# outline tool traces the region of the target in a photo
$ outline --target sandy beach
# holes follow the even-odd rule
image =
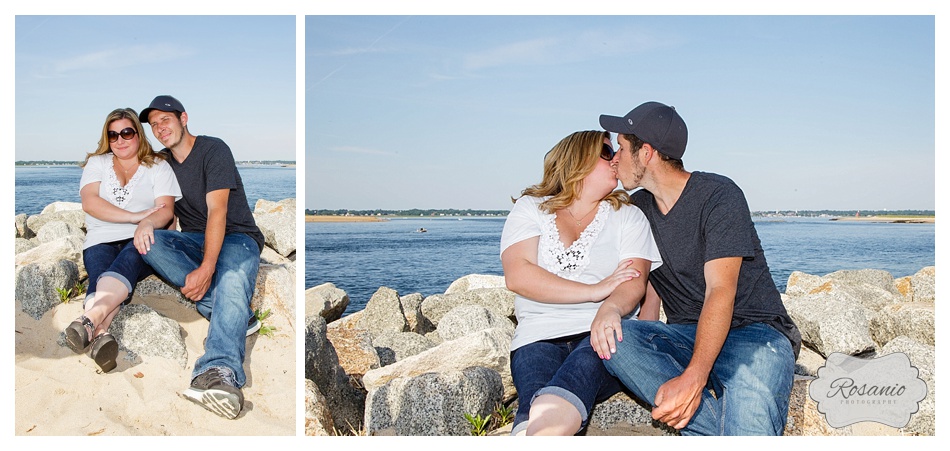
[[[188,387],[194,362],[203,352],[203,342],[207,334],[208,322],[195,311],[166,296],[135,296],[132,303],[143,303],[167,317],[179,322],[182,328],[188,354],[187,367],[183,368],[175,361],[155,356],[140,356],[137,361],[128,361],[126,352],[120,349],[118,368],[103,375],[88,354],[77,354],[59,343],[62,330],[81,313],[81,301],[77,298],[50,310],[39,320],[35,320],[17,306],[15,316],[15,434],[25,436],[69,435],[108,436],[131,435],[295,435],[296,428],[295,326],[286,318],[271,315],[263,324],[278,327],[271,336],[253,335],[248,338],[244,367],[248,379],[243,391],[245,398],[244,409],[235,420],[224,419],[181,397],[179,393]]]
[[[368,216],[341,216],[319,215],[305,215],[305,222],[381,222],[388,221],[388,219]]]

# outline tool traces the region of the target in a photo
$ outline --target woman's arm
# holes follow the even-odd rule
[[[631,266],[631,260],[622,261],[613,274],[596,284],[588,284],[565,279],[544,269],[536,263],[540,237],[532,237],[516,243],[508,247],[502,254],[501,259],[507,288],[521,296],[538,302],[568,304],[599,301],[607,297],[618,286],[625,282],[640,276],[641,270]]]
[[[601,305],[591,325],[591,345],[603,359],[609,359],[611,354],[616,350],[615,341],[622,341],[621,318],[631,312],[644,300],[647,289],[648,277],[641,277],[624,282],[618,286]],[[644,273],[650,273],[651,261],[639,258],[635,258],[630,266]]]
[[[174,196],[160,196],[155,199],[155,205],[152,209],[146,210],[153,212],[139,222],[133,236],[133,244],[140,253],[143,254],[150,250],[150,245],[154,243],[154,230],[164,228],[169,225],[174,217]]]
[[[99,190],[101,182],[93,182],[85,185],[81,188],[80,193],[82,207],[85,212],[93,217],[102,221],[114,223],[131,223],[135,224],[163,207],[157,203],[155,207],[137,212],[130,212],[114,205],[99,196]],[[162,198],[170,198],[170,196],[163,196]]]

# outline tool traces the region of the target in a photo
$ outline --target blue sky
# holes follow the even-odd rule
[[[141,112],[157,94],[171,94],[180,100],[188,112],[190,132],[218,137],[228,143],[236,160],[296,160],[296,18],[292,16],[16,16],[15,78],[16,160],[82,160],[86,153],[96,149],[104,119],[114,108],[129,107]],[[162,147],[146,129],[153,146]]]
[[[656,100],[675,106],[689,126],[690,139],[684,159],[687,169],[727,174],[743,188],[752,210],[799,209],[935,209],[935,16],[307,16],[306,21],[306,208],[361,209],[455,208],[510,209],[510,198],[541,178],[541,158],[556,142],[573,131],[599,128],[599,114],[622,115],[644,101]]]

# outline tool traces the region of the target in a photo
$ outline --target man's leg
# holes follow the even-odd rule
[[[775,329],[763,323],[755,323],[730,331],[712,371],[711,379],[718,392],[721,385],[724,435],[782,435],[786,422],[790,393],[792,388],[795,358],[791,345],[787,338]]]
[[[611,355],[610,359],[604,361],[607,370],[614,375],[638,397],[654,406],[655,397],[659,387],[671,379],[682,374],[691,359],[695,336],[695,325],[670,325],[656,321],[624,320],[622,324],[623,332],[623,341],[617,343],[617,352]],[[708,391],[704,391],[702,402],[688,425],[680,432],[684,435],[721,435],[719,403]]]
[[[141,257],[163,278],[180,289],[185,285],[186,276],[199,267],[203,258],[204,234],[191,232],[186,233],[170,230],[154,230],[155,241],[150,247],[149,251]],[[207,318],[211,310],[205,310],[201,306],[196,305],[200,314]]]
[[[200,310],[207,310],[210,321],[204,354],[195,363],[194,377],[213,367],[229,369],[233,374],[235,385],[239,388],[245,384],[246,378],[243,368],[246,333],[249,319],[253,313],[250,308],[250,301],[255,289],[260,259],[260,253],[255,241],[247,235],[239,233],[226,234],[217,263],[215,274],[208,292],[202,300],[197,303]]]

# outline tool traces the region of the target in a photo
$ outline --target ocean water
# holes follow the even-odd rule
[[[423,219],[419,218],[373,223],[307,223],[305,230],[305,288],[331,282],[348,294],[351,302],[344,315],[361,310],[379,287],[384,286],[394,289],[401,295],[417,292],[425,296],[442,293],[458,278],[472,273],[503,275],[499,254],[499,243],[505,218],[453,218]],[[838,270],[875,269],[887,270],[895,277],[912,275],[924,267],[935,265],[935,228],[933,224],[890,224],[832,221],[825,218],[756,218],[756,228],[761,239],[773,279],[782,293],[793,270],[821,276]],[[424,227],[428,232],[417,232]]]
[[[44,207],[55,201],[80,202],[79,185],[82,169],[77,166],[16,166],[15,171],[15,214],[25,213],[31,215],[40,213]],[[245,187],[248,202],[252,210],[259,199],[275,201],[296,197],[295,167],[263,166],[239,166],[239,172]]]

